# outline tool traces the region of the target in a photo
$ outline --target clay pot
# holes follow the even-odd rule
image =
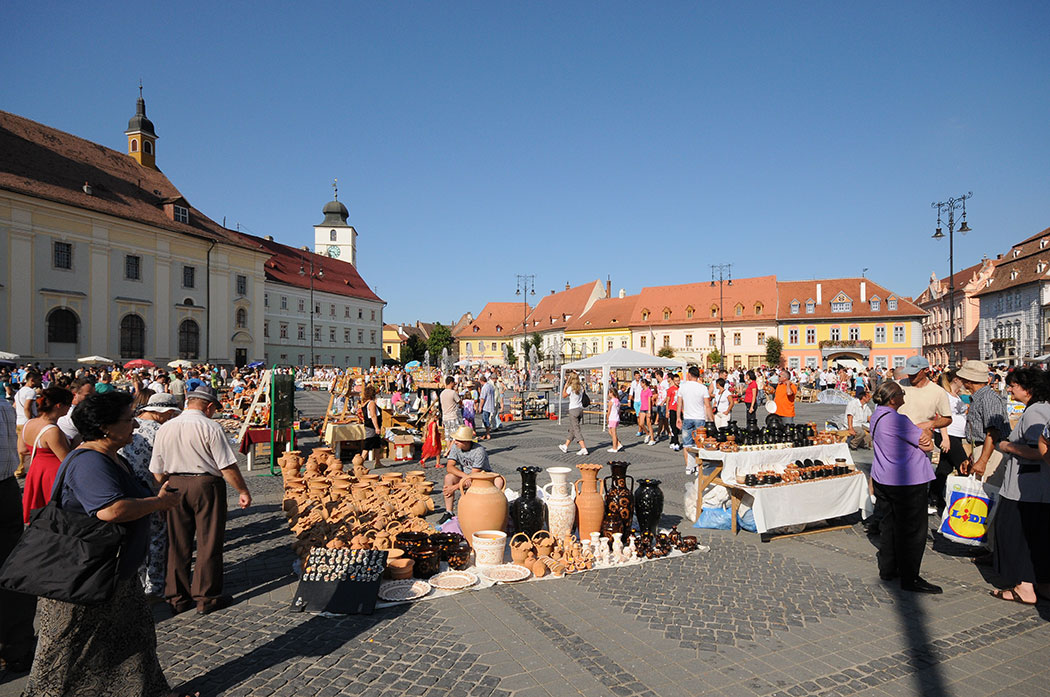
[[[387,566],[387,570],[390,574],[390,578],[396,580],[408,579],[413,577],[414,560],[410,558],[398,558],[393,560],[389,560]]]
[[[460,527],[466,539],[472,540],[475,532],[482,530],[502,530],[505,526],[508,508],[507,501],[502,489],[495,486],[495,480],[500,476],[493,472],[475,472],[470,475],[470,486],[460,498],[457,511]]]
[[[630,532],[632,525],[634,502],[634,497],[632,491],[634,487],[634,478],[626,474],[629,463],[620,461],[609,462],[613,473],[603,481],[606,492],[605,501],[605,513],[601,528],[602,535],[607,537],[616,532],[624,533]],[[626,483],[629,478],[630,484]]]
[[[567,467],[550,467],[545,470],[550,476],[551,480],[550,484],[544,487],[545,490],[550,487],[548,494],[554,496],[559,497],[570,496],[570,491],[571,487],[568,481],[568,477],[572,470]]]
[[[574,483],[576,494],[575,502],[580,538],[588,538],[592,532],[599,532],[605,512],[605,507],[602,494],[599,490],[599,483],[597,476],[602,466],[598,464],[584,463],[577,466],[581,473],[581,479]]]
[[[441,559],[440,552],[436,547],[428,546],[418,549],[414,555],[415,564],[412,575],[416,578],[427,579],[439,572]]]
[[[420,483],[425,481],[425,472],[422,470],[417,470],[413,471],[409,471],[405,473],[405,477],[407,481],[414,483]]]
[[[398,472],[393,472],[391,473],[386,473],[381,475],[380,478],[381,481],[392,485],[403,480],[402,474]]]
[[[481,530],[472,534],[471,543],[475,553],[475,562],[477,566],[495,566],[503,563],[506,542],[507,538],[506,533],[501,530]]]
[[[540,559],[534,557],[527,560],[526,566],[530,569],[536,578],[542,578],[547,574],[548,568],[544,562]]]

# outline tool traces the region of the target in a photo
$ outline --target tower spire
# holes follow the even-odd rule
[[[338,200],[338,180],[339,179],[335,178],[332,185],[334,192],[334,200]]]
[[[128,155],[144,166],[156,169],[155,158],[155,143],[157,139],[153,124],[146,116],[142,82],[140,78],[139,85],[139,96],[137,100],[135,115],[129,120],[128,128],[125,132],[128,138]]]

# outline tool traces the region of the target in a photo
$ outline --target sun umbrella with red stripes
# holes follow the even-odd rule
[[[151,368],[156,367],[154,363],[146,359],[133,359],[124,364],[124,369]]]

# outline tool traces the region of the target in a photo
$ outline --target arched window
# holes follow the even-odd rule
[[[337,241],[337,234],[336,230],[330,230],[330,241],[334,242]]]
[[[48,315],[47,322],[48,342],[55,343],[78,343],[78,327],[79,321],[77,315],[71,310],[64,308],[57,308]]]
[[[712,305],[710,308],[710,316],[713,318],[717,317],[718,313],[718,309],[717,305]]]
[[[136,139],[132,139],[130,145],[131,152],[138,152],[138,140]]]
[[[665,320],[669,320],[671,315],[671,310],[667,307],[666,306],[663,310],[663,319]]]
[[[641,313],[641,317],[643,321],[648,320],[650,313],[648,309],[643,309]]]
[[[180,358],[189,359],[195,359],[199,358],[200,348],[200,332],[198,323],[191,319],[187,319],[179,324],[179,354]]]
[[[122,358],[144,358],[145,330],[145,324],[142,318],[136,314],[128,314],[120,321],[120,354]]]
[[[147,140],[143,140],[143,151],[147,154],[153,154],[153,146],[151,142]]]
[[[243,308],[238,308],[236,312],[236,318],[235,320],[237,328],[247,328],[247,311]]]

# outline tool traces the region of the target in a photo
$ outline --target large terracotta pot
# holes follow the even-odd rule
[[[459,525],[465,538],[473,541],[473,533],[482,530],[502,530],[505,526],[508,509],[506,497],[502,489],[495,486],[495,480],[500,476],[493,472],[472,472],[469,476],[472,483],[460,499],[457,511]]]
[[[588,538],[592,532],[599,532],[604,515],[605,508],[602,494],[599,491],[599,483],[597,476],[602,466],[598,464],[585,464],[576,465],[581,473],[581,479],[573,484],[576,491],[575,504],[577,511],[580,539]]]

